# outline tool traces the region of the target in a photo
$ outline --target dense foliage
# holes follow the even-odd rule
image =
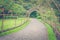
[[[40,6],[40,9],[44,9],[39,12],[43,11],[42,14],[44,15],[40,15],[46,17],[47,17],[48,20],[52,20],[54,16],[59,18],[57,18],[59,21],[60,23],[60,5],[59,7],[60,1],[58,0],[52,0],[54,1],[50,0],[52,1],[48,0],[5,0],[3,1],[4,0],[0,0],[0,13],[5,12],[4,13],[8,14],[9,13],[16,14],[20,15],[18,14],[22,15],[20,14],[25,15],[26,13],[26,11],[42,3],[44,3],[41,5],[45,7],[42,8]],[[48,4],[49,1],[49,5],[51,6],[49,6],[51,8],[47,8],[46,7],[47,6],[48,7],[48,5],[46,5]],[[49,9],[52,8],[54,10]],[[46,1],[47,1],[47,4],[46,4]],[[44,11],[45,9],[45,13]],[[45,14],[43,14],[44,12]],[[3,10],[4,8],[4,11]],[[52,13],[52,11],[53,11],[53,12]],[[47,16],[48,15],[50,16]]]

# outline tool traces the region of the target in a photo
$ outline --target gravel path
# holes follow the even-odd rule
[[[27,27],[22,30],[15,33],[10,34],[2,37],[0,37],[0,40],[48,40],[47,31],[47,30],[43,23],[40,22],[36,19],[32,19],[29,25],[27,25]]]

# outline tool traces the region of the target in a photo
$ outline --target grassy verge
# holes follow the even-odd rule
[[[45,23],[44,23],[47,29],[48,33],[48,39],[51,40],[56,40],[56,37],[54,32],[53,31],[53,30],[49,24]],[[37,19],[42,22],[44,22],[40,20],[42,19]]]
[[[30,21],[27,22],[21,26],[15,29],[2,33],[0,33],[0,36],[2,36],[10,34],[18,31],[23,29],[24,28],[28,25]]]
[[[3,26],[4,31],[5,30],[11,28],[22,24],[22,21],[24,24],[25,20],[24,22],[25,18],[19,18],[17,19],[16,20],[16,26],[15,23],[15,19],[4,19]],[[1,29],[2,23],[2,19],[0,19],[0,31]]]

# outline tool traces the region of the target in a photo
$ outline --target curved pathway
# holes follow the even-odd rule
[[[40,22],[36,19],[32,19],[29,25],[27,25],[27,27],[22,30],[15,33],[10,34],[2,37],[0,37],[0,40],[48,40],[47,30],[43,23]]]

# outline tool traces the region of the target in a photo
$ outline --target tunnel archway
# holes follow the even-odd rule
[[[30,17],[33,18],[37,18],[38,14],[39,15],[37,11],[33,11],[30,13]]]

